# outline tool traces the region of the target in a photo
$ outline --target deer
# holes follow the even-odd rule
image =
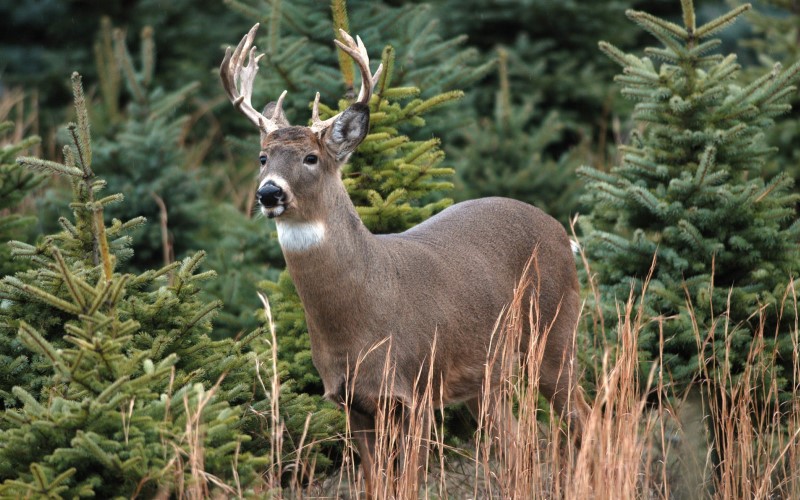
[[[362,74],[358,98],[343,111],[325,120],[319,119],[319,92],[314,99],[310,126],[290,126],[282,108],[286,90],[259,113],[251,102],[260,56],[253,44],[259,25],[255,24],[234,49],[227,48],[219,70],[223,87],[234,107],[260,130],[259,172],[256,200],[262,214],[276,222],[277,236],[289,272],[304,307],[313,361],[324,386],[324,396],[343,408],[360,458],[368,497],[376,480],[371,475],[376,437],[376,412],[387,396],[400,405],[409,404],[420,390],[419,373],[429,371],[437,406],[463,402],[477,419],[484,401],[496,401],[484,396],[499,384],[496,373],[485,369],[495,326],[528,271],[532,254],[540,264],[528,293],[536,303],[537,324],[549,325],[541,360],[539,389],[578,434],[589,409],[577,385],[574,339],[581,306],[575,260],[568,235],[560,223],[532,205],[499,196],[459,202],[400,234],[373,235],[361,221],[342,181],[342,168],[369,132],[370,101],[383,66],[371,73],[368,53],[359,36],[355,40],[342,29],[335,44],[352,58]],[[395,372],[389,396],[382,380],[387,363]],[[530,333],[518,343],[522,360],[532,341]]]

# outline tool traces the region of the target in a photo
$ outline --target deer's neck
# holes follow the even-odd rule
[[[327,208],[325,215],[317,219],[301,222],[277,219],[277,224],[279,239],[290,274],[308,312],[328,294],[350,294],[346,287],[363,285],[363,278],[367,275],[375,239],[362,223],[343,185],[339,184],[324,192],[324,204]]]

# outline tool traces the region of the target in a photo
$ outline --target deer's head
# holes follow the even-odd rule
[[[308,126],[291,126],[284,115],[282,104],[286,91],[282,93],[278,100],[267,105],[262,112],[256,111],[251,102],[254,81],[262,55],[257,55],[253,40],[260,24],[256,24],[244,37],[234,51],[229,46],[220,68],[222,83],[233,105],[260,129],[260,150],[258,160],[260,164],[259,185],[256,196],[262,212],[270,218],[279,217],[283,220],[297,222],[315,222],[324,211],[326,189],[341,182],[340,168],[369,132],[369,102],[374,84],[378,81],[383,66],[378,67],[374,75],[370,72],[367,52],[359,37],[355,40],[345,32],[340,30],[344,43],[335,39],[336,44],[354,59],[359,66],[362,77],[362,84],[357,101],[341,113],[324,121],[319,118],[319,93],[316,94],[312,112],[312,124]]]

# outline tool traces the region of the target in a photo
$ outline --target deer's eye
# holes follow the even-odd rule
[[[260,154],[259,159],[261,166],[266,166],[267,160],[267,156],[265,155],[261,155]]]
[[[304,163],[308,165],[314,165],[318,163],[318,159],[317,155],[312,154],[308,154],[304,159]]]

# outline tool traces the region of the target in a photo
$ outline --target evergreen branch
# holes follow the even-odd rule
[[[66,486],[58,486],[54,487],[54,484],[48,481],[45,469],[38,463],[31,463],[30,468],[31,474],[35,482],[35,487],[28,484],[20,483],[27,487],[30,493],[47,498],[62,498],[59,494],[69,488]],[[71,468],[58,476],[59,482],[63,482],[77,471],[75,468]]]
[[[694,8],[693,4],[693,0],[681,0],[681,4],[683,17],[684,25],[688,31],[688,33],[693,35],[696,27],[696,21]]]
[[[85,310],[86,306],[85,298],[76,285],[71,271],[68,267],[61,253],[57,247],[53,247],[51,252],[59,270],[64,283],[65,283],[68,291],[81,310]]]
[[[54,307],[62,310],[68,313],[76,315],[82,313],[79,307],[36,287],[25,283],[13,276],[4,276],[3,282],[29,296]]]
[[[74,71],[71,76],[72,87],[74,96],[74,106],[76,111],[77,121],[77,134],[73,133],[74,141],[81,160],[81,167],[87,176],[91,176],[92,151],[90,143],[91,139],[90,127],[87,108],[83,91],[81,75]]]
[[[786,86],[795,81],[800,77],[800,59],[789,68],[781,73],[772,85],[775,90],[772,94],[768,95],[765,102],[773,102],[772,98],[775,93],[781,90]]]
[[[723,56],[720,54],[714,54],[707,56],[701,57],[696,60],[698,67],[708,66],[717,64],[723,60]]]
[[[379,132],[377,133],[371,133],[365,137],[365,138],[361,143],[380,142],[390,139],[393,135],[385,132]]]
[[[792,107],[789,103],[785,104],[775,104],[764,106],[762,109],[763,115],[770,118],[779,116],[787,113],[791,111]]]
[[[118,279],[111,289],[109,299],[109,303],[112,307],[116,306],[125,290],[127,283],[131,277],[131,275],[127,274],[118,278]]]
[[[398,100],[407,98],[416,97],[420,94],[420,89],[416,87],[412,87],[394,87],[385,89],[381,96],[386,99]]]
[[[638,88],[626,87],[621,90],[621,94],[625,97],[634,100],[640,100],[644,101],[655,100],[665,100],[660,98],[659,89],[645,88]]]
[[[12,257],[30,257],[41,254],[38,248],[30,244],[14,240],[7,243],[12,249],[11,253]]]
[[[127,221],[120,226],[120,231],[126,231],[124,230],[134,229],[146,223],[147,218],[143,216],[139,216],[134,218]]]
[[[711,36],[735,22],[740,15],[752,8],[752,5],[748,3],[740,6],[729,12],[707,23],[696,30],[695,35],[698,39],[705,38]]]
[[[116,457],[110,456],[106,451],[101,448],[94,438],[102,438],[93,432],[85,432],[82,430],[78,430],[71,443],[73,447],[77,447],[84,448],[88,454],[88,455],[97,460],[106,468],[119,471],[119,466],[118,459],[115,460]]]
[[[24,320],[20,320],[20,324],[18,332],[21,341],[30,349],[43,355],[49,359],[56,372],[68,380],[70,379],[70,372],[64,364],[60,354],[56,350],[36,329],[27,324]]]
[[[599,49],[615,62],[624,67],[630,66],[634,66],[638,59],[634,56],[625,53],[613,45],[604,41],[598,43]]]
[[[103,391],[94,398],[94,403],[102,405],[108,402],[108,401],[112,396],[116,396],[118,394],[115,394],[120,388],[130,380],[130,375],[125,375],[120,377],[112,383],[107,386]]]
[[[389,97],[385,94],[390,91],[389,87],[394,71],[396,55],[393,46],[388,45],[383,48],[381,59],[381,63],[383,66],[383,71],[379,78],[375,93],[378,97],[378,102],[375,111],[379,111],[382,100]],[[416,93],[419,93],[418,88]]]
[[[138,81],[132,60],[125,41],[125,36],[123,31],[119,29],[115,29],[113,34],[114,40],[114,45],[116,58],[136,101],[141,104],[146,102],[145,94]]]
[[[155,46],[153,38],[153,28],[150,26],[145,26],[142,30],[140,35],[141,45],[142,77],[142,81],[145,86],[149,86],[151,84],[155,67]]]
[[[653,214],[661,216],[663,212],[660,207],[659,201],[651,192],[644,188],[639,186],[633,186],[629,188],[628,193],[633,201],[637,202],[639,205],[648,210]]]
[[[763,101],[762,109],[766,109],[768,107],[773,105],[778,106],[789,106],[789,109],[791,109],[791,104],[786,103],[782,103],[781,101],[790,99],[797,90],[796,86],[790,85],[774,93],[768,97]]]
[[[347,16],[346,0],[331,0],[331,6],[333,23],[333,27],[335,38],[341,42],[345,42],[342,38],[339,29],[343,30],[348,33],[350,32],[348,14]],[[354,87],[355,76],[354,61],[341,49],[337,48],[337,54],[340,71],[346,87],[348,91],[352,91]]]
[[[659,74],[652,70],[652,69],[640,66],[626,66],[623,70],[624,75],[630,75],[636,77],[640,79],[644,82],[655,84],[661,84],[661,78]]]
[[[217,277],[217,272],[214,270],[210,270],[204,272],[198,273],[192,276],[192,281],[201,281],[211,279]]]
[[[45,171],[54,174],[61,174],[73,177],[82,177],[83,173],[80,169],[55,162],[41,159],[34,157],[17,157],[17,163],[21,166],[38,171]]]
[[[686,41],[690,41],[690,35],[685,29],[671,22],[662,19],[642,11],[626,10],[626,16],[637,24],[649,32],[665,45],[677,51],[683,51],[682,47],[677,43],[677,40]]]
[[[101,279],[98,284],[99,292],[97,292],[85,315],[89,316],[94,315],[100,307],[107,299],[109,296],[112,286],[111,282]]]
[[[124,196],[120,193],[117,193],[110,195],[96,201],[95,203],[103,207],[113,203],[120,203],[124,200]]]
[[[644,51],[647,55],[657,58],[672,64],[676,64],[676,65],[680,62],[681,58],[678,54],[670,49],[666,49],[650,47],[646,47]]]
[[[720,46],[723,42],[719,39],[711,39],[700,44],[688,51],[688,55],[692,58],[697,58],[703,54],[712,50]]]
[[[111,33],[112,29],[110,17],[104,16],[101,19],[100,40],[94,46],[94,52],[100,89],[105,108],[112,123],[117,122],[119,102],[120,69],[114,56]]]
[[[383,152],[400,147],[403,144],[409,142],[409,138],[406,136],[399,136],[391,139],[382,141],[377,144],[373,147],[373,152]]]
[[[51,498],[56,496],[60,493],[67,490],[68,486],[61,484],[64,483],[72,476],[76,473],[76,468],[71,467],[60,474],[50,481],[48,487],[46,491],[48,492]],[[37,464],[31,464],[34,465],[39,465]]]
[[[75,146],[75,150],[78,152],[77,161],[82,171],[85,178],[91,177],[92,173],[88,165],[85,160],[85,154],[87,154],[82,144],[82,141],[77,131],[77,124],[71,123],[67,125],[68,132],[69,132]],[[91,150],[89,147],[88,154],[91,154]]]
[[[702,250],[702,253],[711,254],[714,248],[720,246],[721,244],[712,238],[705,238],[702,234],[692,223],[685,219],[681,219],[677,225],[683,238],[683,239],[695,247]]]
[[[415,107],[413,111],[414,115],[421,115],[426,113],[436,107],[450,103],[460,99],[464,97],[464,92],[459,90],[454,90],[439,94],[428,99],[427,99]]]
[[[166,275],[180,266],[182,262],[176,261],[157,270],[149,270],[133,278],[131,285],[134,286],[138,286],[150,283],[161,276]]]
[[[717,63],[709,72],[708,76],[705,81],[712,85],[718,85],[721,81],[726,79],[742,68],[737,62],[737,56],[734,54],[730,54]]]
[[[709,145],[702,154],[696,171],[694,177],[694,184],[698,186],[702,185],[707,175],[714,167],[716,160],[716,155],[717,149],[713,146]]]
[[[181,335],[185,334],[199,322],[209,315],[214,313],[218,310],[222,308],[223,303],[219,300],[211,302],[207,304],[198,311],[190,320],[186,322],[181,331]]]
[[[275,54],[279,53],[280,35],[280,31],[282,19],[282,0],[274,0],[270,1],[271,7],[268,20],[268,45],[267,49],[270,54]]]
[[[407,163],[412,163],[418,158],[424,154],[429,152],[439,146],[441,142],[438,138],[434,138],[421,143],[406,155],[402,160]]]
[[[67,233],[73,238],[77,239],[79,237],[79,233],[73,224],[65,217],[61,216],[58,220],[59,225],[61,226],[63,230]]]
[[[40,404],[36,398],[34,397],[22,387],[18,386],[13,386],[11,391],[17,399],[23,403],[23,405],[27,406],[30,411],[27,413],[31,413],[36,416],[40,417],[46,415],[48,412],[46,408]]]
[[[96,203],[94,213],[94,221],[95,229],[94,234],[96,241],[98,250],[102,264],[105,278],[108,282],[112,279],[113,273],[112,257],[109,249],[108,242],[105,232],[105,225],[103,219],[103,210],[102,205]]]
[[[121,337],[126,337],[131,335],[136,332],[136,330],[140,328],[140,324],[135,320],[129,319],[122,323],[117,326],[117,335]]]
[[[96,348],[94,344],[76,335],[64,335],[63,338],[66,341],[76,346],[79,350],[84,351],[92,351]],[[66,330],[70,331],[74,331],[74,328]]]

